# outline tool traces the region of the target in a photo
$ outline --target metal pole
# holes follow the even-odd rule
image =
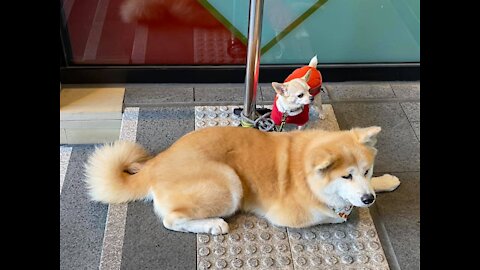
[[[244,108],[242,112],[244,116],[252,120],[255,120],[256,106],[256,98],[258,82],[260,58],[260,51],[262,23],[264,0],[250,0],[249,15],[248,42],[246,67],[245,88]]]

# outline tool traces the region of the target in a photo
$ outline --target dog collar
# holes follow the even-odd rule
[[[348,205],[342,208],[338,208],[338,209],[331,206],[328,206],[333,212],[343,219],[346,220],[348,219],[348,217],[353,209],[353,205],[351,204]]]

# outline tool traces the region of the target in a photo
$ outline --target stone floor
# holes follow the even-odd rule
[[[391,173],[400,178],[402,184],[395,192],[378,195],[377,202],[369,209],[390,269],[420,269],[419,247],[420,222],[419,207],[420,160],[420,82],[350,82],[345,83],[324,83],[327,91],[321,95],[324,104],[331,104],[339,127],[345,129],[357,126],[377,125],[382,127],[377,146],[379,151],[375,167],[375,174]],[[61,269],[99,269],[129,269],[197,269],[197,236],[193,234],[178,233],[165,230],[154,214],[151,205],[143,202],[130,203],[120,210],[104,205],[89,202],[82,184],[83,162],[94,149],[94,145],[62,145],[60,149],[61,155],[60,219]],[[135,134],[133,138],[153,153],[160,152],[184,134],[195,129],[195,106],[216,105],[238,105],[243,103],[243,89],[241,84],[203,85],[184,85],[167,84],[163,85],[127,85],[124,103],[124,117],[133,114],[139,122],[128,128]],[[257,96],[257,105],[271,105],[274,95],[270,86],[263,83]],[[111,232],[105,232],[105,227],[115,210],[124,215],[123,222]],[[112,246],[105,245],[104,237],[121,233],[123,241]],[[118,265],[104,263],[110,256],[120,258]],[[210,269],[217,269],[219,265],[212,265]]]

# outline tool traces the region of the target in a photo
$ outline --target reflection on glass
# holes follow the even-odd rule
[[[72,52],[72,63],[79,64],[141,65],[145,64],[166,65],[201,65],[244,64],[246,57],[246,40],[248,25],[249,0],[63,0],[63,6]],[[411,62],[419,62],[419,0],[265,0],[262,33],[262,64],[303,64],[314,55],[318,56],[319,64],[332,63]]]

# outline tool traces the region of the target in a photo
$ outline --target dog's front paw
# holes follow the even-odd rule
[[[211,221],[211,224],[209,224],[209,230],[207,231],[213,235],[225,234],[229,232],[229,228],[228,223],[227,223],[222,219],[215,219]]]
[[[389,192],[395,190],[400,184],[400,180],[395,176],[388,174],[384,174],[383,176],[377,177],[372,178],[372,184],[374,188],[375,192]]]

